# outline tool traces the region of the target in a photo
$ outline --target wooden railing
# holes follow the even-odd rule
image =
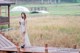
[[[25,52],[30,52],[30,53],[49,53],[50,52],[50,50],[53,50],[54,51],[55,48],[53,47],[52,49],[49,49],[48,44],[45,44],[45,46],[41,48],[40,47],[38,49],[41,49],[44,50],[44,52],[43,51],[40,52],[40,51],[39,52],[38,51],[36,52],[36,51],[30,51],[30,48],[20,48],[20,47],[18,43],[16,44],[14,43],[16,45],[15,49],[14,49],[16,53],[25,53]],[[80,51],[75,49],[77,49],[77,45],[76,44],[75,45],[73,45],[73,49],[71,49],[71,51],[70,50],[68,47],[65,52],[65,49],[63,48],[63,50],[60,50],[63,51],[64,50],[64,53],[69,53],[73,51],[73,53],[80,53]],[[10,52],[13,52],[13,50],[0,50],[0,53],[10,53]],[[4,33],[0,32],[0,34],[2,34],[4,37],[6,37],[9,41],[13,42],[13,40],[8,37],[7,37],[5,35]],[[58,48],[56,50],[58,50],[56,53],[61,53],[61,52],[58,50]],[[37,48],[36,46],[35,48],[34,47],[31,47],[31,50],[33,48],[35,49],[35,48]],[[53,51],[52,53],[54,53]],[[77,52],[74,52],[77,51]],[[26,50],[26,49],[28,49]],[[44,49],[43,48],[44,48]],[[23,50],[23,51],[22,50]],[[28,50],[29,50],[29,51]],[[75,50],[75,51],[74,50]],[[63,53],[63,52],[62,53]]]
[[[30,7],[30,9],[29,7],[30,11],[38,11],[43,10],[47,11],[47,8],[45,7]]]
[[[4,17],[0,16],[0,25],[8,24],[9,22],[9,18],[8,17]]]

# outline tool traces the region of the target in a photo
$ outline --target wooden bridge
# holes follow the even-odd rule
[[[47,8],[45,7],[29,7],[29,10],[32,11],[41,11],[42,10],[47,11]]]
[[[18,47],[20,46],[13,44],[15,43],[10,42],[12,41],[8,39],[9,38],[5,36],[5,34],[0,32],[0,53],[76,53],[80,53],[79,50],[80,52],[80,49],[66,48],[60,48],[52,47],[48,47],[47,43],[46,45],[45,43],[45,47],[36,47],[38,46],[27,47],[23,49],[21,48]]]

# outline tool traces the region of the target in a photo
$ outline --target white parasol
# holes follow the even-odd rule
[[[30,12],[28,8],[21,6],[17,6],[13,8],[12,7],[11,12]]]

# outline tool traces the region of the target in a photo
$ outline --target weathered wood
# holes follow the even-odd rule
[[[9,53],[6,51],[0,51],[0,53]]]
[[[11,42],[9,41],[11,40],[9,40],[2,35],[0,35],[0,53],[7,53],[8,50],[8,53],[13,52],[13,51],[19,53],[80,53],[80,50],[79,49],[67,48],[60,48],[48,47],[48,44],[45,44],[45,47],[35,47],[37,46],[33,47],[34,46],[30,47],[25,47],[24,49],[20,49],[19,44],[17,42],[16,46]]]
[[[73,49],[77,49],[77,45],[75,43],[73,46]]]
[[[8,17],[3,18],[3,17],[0,17],[0,21],[0,25],[3,25],[8,24],[8,27],[10,27],[10,6],[11,4],[15,4],[15,3],[7,1],[1,0],[0,1],[0,16],[1,16],[1,6],[8,6]]]
[[[11,2],[3,0],[2,1],[0,0],[0,4],[1,6],[5,6],[13,4],[16,4],[13,2]]]
[[[45,44],[45,53],[48,53],[48,44]]]
[[[2,37],[3,36],[7,39],[11,41],[15,46],[17,44],[12,40],[14,39],[12,39],[7,35],[4,34],[6,33],[0,32],[1,35],[2,33]]]
[[[9,22],[8,17],[4,17],[0,16],[0,24],[6,24],[4,23],[8,24]]]
[[[8,24],[8,28],[10,28],[10,5],[8,5],[8,19],[9,23]]]
[[[17,46],[17,53],[21,53],[19,46]]]
[[[1,44],[0,48],[12,47],[14,47],[12,46],[16,47],[13,43],[2,35],[0,33],[0,46]]]
[[[45,7],[30,7],[30,9],[29,7],[30,11],[38,11],[43,10],[47,11],[47,8]]]
[[[1,5],[0,7],[0,17],[1,15]]]

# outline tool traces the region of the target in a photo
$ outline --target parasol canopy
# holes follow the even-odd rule
[[[28,8],[21,6],[17,6],[13,8],[12,7],[11,12],[30,12]]]

